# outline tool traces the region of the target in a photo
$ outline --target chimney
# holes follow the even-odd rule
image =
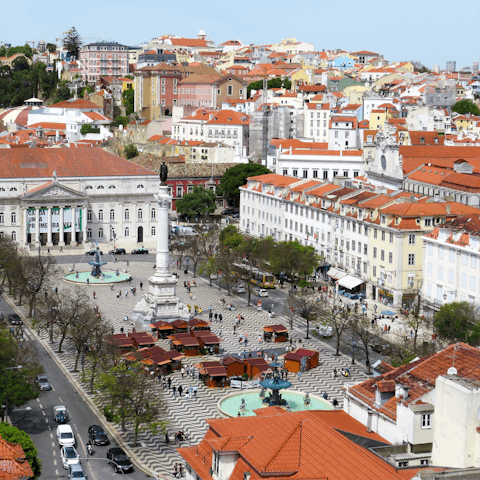
[[[371,433],[372,431],[372,427],[371,429],[372,424],[372,420],[373,414],[372,410],[368,410],[367,425],[366,424],[367,430],[367,432]]]
[[[243,480],[250,480],[251,474],[249,471],[247,471],[243,473]]]
[[[451,212],[451,207],[449,203],[447,203],[446,206],[446,210],[447,214],[450,214]]]

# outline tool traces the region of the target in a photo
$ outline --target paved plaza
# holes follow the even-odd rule
[[[177,294],[185,304],[198,305],[203,311],[202,317],[208,319],[208,307],[211,306],[214,313],[222,313],[223,323],[213,322],[212,331],[223,339],[221,346],[225,354],[237,355],[245,349],[239,342],[239,334],[248,334],[247,352],[251,350],[253,356],[262,348],[268,351],[269,344],[260,343],[258,338],[262,333],[262,327],[269,324],[281,323],[288,327],[290,318],[280,316],[270,319],[266,311],[257,311],[256,307],[247,307],[246,296],[238,297],[226,297],[227,303],[232,302],[238,308],[230,313],[227,307],[220,305],[220,298],[226,295],[224,290],[219,291],[217,286],[210,286],[207,280],[199,277],[195,278],[197,286],[190,289],[197,299],[192,299],[183,285],[184,281],[192,280],[192,274],[185,275],[179,271]],[[207,429],[206,419],[221,416],[217,408],[217,401],[225,395],[235,390],[228,388],[209,389],[197,378],[182,378],[181,373],[177,370],[172,376],[172,386],[182,386],[184,390],[190,385],[198,387],[198,398],[189,400],[173,396],[171,391],[158,384],[158,394],[163,396],[166,402],[170,421],[169,433],[172,434],[179,430],[185,431],[189,438],[189,443],[193,445],[199,442]],[[303,374],[300,381],[294,374],[289,376],[293,389],[321,396],[326,391],[331,402],[336,397],[341,407],[343,403],[342,385],[347,379],[333,376],[333,370],[348,367],[350,371],[349,382],[366,379],[364,366],[358,364],[352,367],[350,358],[344,355],[336,356],[334,349],[314,337],[305,341],[305,323],[295,316],[293,334],[296,345],[320,351],[319,367]],[[111,323],[117,334],[122,326],[126,332],[130,327],[130,321],[124,321],[125,316],[131,317],[134,306],[141,297],[142,291],[139,284],[143,281],[143,292],[148,288],[148,277],[154,272],[152,263],[131,261],[128,267],[125,261],[119,260],[117,265],[121,270],[125,269],[133,278],[132,283],[118,284],[112,292],[109,285],[82,286],[92,295],[92,303],[97,305],[105,318]],[[161,434],[154,437],[146,433],[141,433],[139,437],[141,447],[132,448],[133,434],[128,432],[124,435],[119,428],[111,425],[141,460],[144,466],[157,474],[172,476],[174,463],[181,460],[175,449],[175,444],[166,445]],[[66,344],[63,354],[57,355],[73,377],[81,384],[81,373],[73,373],[75,355],[73,350],[69,351]],[[183,364],[190,365],[197,363],[203,358],[209,360],[219,357],[187,357]],[[239,313],[244,316],[246,322],[237,328],[237,334],[233,334],[233,326]],[[79,271],[88,270],[89,266],[83,263],[75,265]],[[161,340],[156,344],[168,350],[168,340]],[[131,284],[138,289],[135,296],[130,293]],[[286,344],[275,344],[276,350],[285,349]],[[58,285],[60,290],[67,285],[60,281]],[[61,265],[65,273],[68,273],[68,265]],[[117,293],[121,288],[122,296],[117,299]],[[97,300],[93,300],[94,289]],[[43,340],[48,338],[44,333]]]

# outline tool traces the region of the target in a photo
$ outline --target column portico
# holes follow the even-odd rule
[[[59,223],[60,221],[59,230],[59,241],[58,245],[61,246],[65,246],[64,231],[64,206],[60,206],[60,213],[59,217],[60,217]]]
[[[76,206],[71,206],[71,232],[71,236],[70,245],[76,245]]]
[[[88,243],[87,234],[87,222],[88,208],[85,204],[82,208],[83,209],[82,216],[82,231],[83,235],[82,242],[84,245]]]
[[[35,207],[35,245],[38,246],[40,245],[40,209],[39,207]]]
[[[23,245],[27,245],[28,235],[27,231],[28,225],[28,219],[27,214],[28,210],[27,208],[23,208],[23,215],[22,234],[22,239]]]
[[[47,207],[47,245],[48,247],[53,246],[52,235],[52,207],[48,206],[50,207]]]

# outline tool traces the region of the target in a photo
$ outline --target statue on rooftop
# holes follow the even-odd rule
[[[159,175],[160,179],[162,185],[166,185],[166,183],[168,175],[168,168],[164,160],[162,164],[160,167]]]

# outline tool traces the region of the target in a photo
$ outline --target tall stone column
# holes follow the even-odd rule
[[[38,246],[40,245],[40,210],[37,206],[35,209],[35,245]]]
[[[48,247],[53,246],[52,235],[52,207],[47,207],[47,245]]]
[[[88,242],[87,235],[87,212],[88,208],[87,206],[83,206],[82,209],[83,209],[82,216],[82,233],[83,238],[82,242],[84,245]]]
[[[23,208],[23,214],[22,233],[22,239],[23,245],[27,245],[28,235],[28,230],[27,232],[28,224],[28,215],[27,217],[28,212],[28,208]]]
[[[59,235],[59,246],[65,246],[64,229],[64,207],[60,205],[60,213],[59,218],[60,216]]]
[[[70,245],[76,245],[76,207],[74,206],[70,206],[72,218],[71,216],[71,236]]]

